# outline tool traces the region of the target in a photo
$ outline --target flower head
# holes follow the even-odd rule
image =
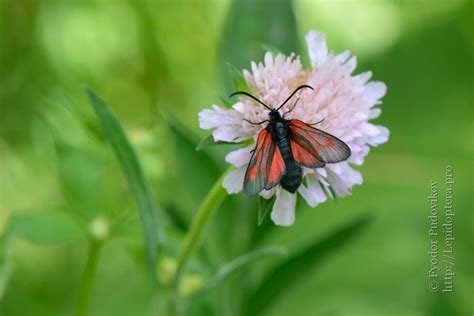
[[[278,107],[300,85],[311,85],[315,91],[307,89],[299,93],[298,104],[293,110],[294,102],[288,102],[281,108],[280,113],[287,113],[285,119],[296,119],[309,123],[322,121],[318,125],[318,129],[335,136],[347,144],[351,150],[351,155],[348,160],[313,169],[303,168],[304,180],[297,191],[312,208],[329,198],[335,198],[334,194],[341,197],[350,194],[353,185],[362,183],[362,175],[351,167],[355,165],[361,165],[371,146],[375,146],[387,142],[389,133],[387,128],[369,123],[369,120],[380,116],[381,110],[375,107],[386,93],[386,85],[381,82],[369,82],[371,71],[356,75],[351,75],[356,66],[356,59],[347,51],[337,55],[328,50],[324,34],[312,31],[305,36],[312,68],[308,70],[303,68],[298,56],[266,53],[264,59],[264,63],[251,63],[251,71],[243,70],[243,76],[252,94],[270,107]],[[239,142],[252,138],[256,140],[259,133],[265,125],[254,125],[249,122],[260,122],[268,119],[268,109],[248,98],[242,97],[229,109],[214,105],[212,109],[202,110],[199,115],[200,127],[204,129],[214,129],[213,135],[214,141]],[[293,225],[295,218],[295,209],[297,196],[277,186],[269,190],[265,190],[259,193],[264,198],[276,197],[271,216],[275,224],[285,226]],[[230,194],[242,191],[246,170],[255,144],[229,153],[225,160],[236,167],[224,180],[223,185]]]

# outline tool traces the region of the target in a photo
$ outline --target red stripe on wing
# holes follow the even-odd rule
[[[349,158],[351,152],[349,147],[342,141],[334,136],[313,127],[299,120],[291,120],[289,125],[290,133],[290,140],[295,161],[300,164],[311,168],[322,167],[327,163],[333,163],[343,161]]]
[[[265,129],[259,133],[256,145],[248,166],[244,180],[244,192],[249,196],[257,194],[264,189],[270,189],[279,183],[280,179],[284,175],[286,168],[282,157],[280,151],[276,145],[270,132]]]
[[[307,167],[314,168],[321,167],[325,166],[325,162],[321,160],[320,156],[316,156],[307,150],[296,141],[292,138],[290,141],[292,153],[295,161],[299,164]]]
[[[270,166],[268,170],[268,178],[266,186],[265,184],[265,189],[270,189],[279,183],[279,182],[283,176],[286,170],[286,166],[282,156],[279,148],[276,146],[272,160]]]

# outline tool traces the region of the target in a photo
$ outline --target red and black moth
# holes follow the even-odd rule
[[[293,110],[298,102],[288,111],[282,115],[278,112],[300,89],[307,88],[314,90],[310,85],[301,85],[277,108],[271,108],[247,92],[240,91],[233,93],[230,97],[240,94],[250,97],[270,110],[268,120],[256,123],[247,121],[252,124],[259,125],[268,122],[267,126],[260,132],[245,175],[243,190],[249,196],[255,195],[264,190],[268,190],[279,184],[286,190],[292,193],[296,192],[301,183],[303,174],[302,167],[315,168],[322,168],[328,163],[334,163],[343,161],[349,158],[351,154],[350,148],[340,139],[312,126],[323,121],[309,124],[297,119],[288,120],[283,117]]]

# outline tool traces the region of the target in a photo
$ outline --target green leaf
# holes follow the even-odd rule
[[[247,310],[246,315],[259,315],[282,295],[307,276],[315,268],[319,265],[337,250],[342,248],[365,228],[366,228],[371,219],[371,215],[364,215],[339,229],[323,239],[316,241],[311,245],[295,254],[274,268],[262,281],[260,286],[253,293],[249,293],[246,306]]]
[[[78,221],[69,213],[65,211],[52,210],[46,211],[28,212],[15,214],[7,227],[3,242],[6,249],[10,241],[15,238],[23,239],[35,244],[45,246],[49,246],[62,244],[74,241],[86,235],[85,231]]]
[[[325,185],[323,182],[319,181],[319,183],[321,187],[327,196],[332,199],[337,203],[337,195],[333,187],[327,180]]]
[[[104,101],[94,94],[90,89],[86,88],[85,90],[98,117],[103,130],[107,137],[121,166],[130,189],[135,199],[139,209],[145,238],[146,253],[150,276],[155,281],[155,270],[157,258],[156,249],[163,233],[156,218],[157,214],[157,206],[149,184],[145,178],[140,164],[136,155],[119,122],[110,111]]]
[[[263,222],[269,210],[270,210],[274,203],[275,198],[273,197],[272,199],[268,200],[264,200],[262,197],[258,196],[258,206],[259,210],[258,215],[258,225],[260,226]]]
[[[224,97],[220,96],[219,98],[224,106],[228,108],[230,108],[236,103],[235,100],[230,99],[232,98]]]
[[[262,44],[261,47],[266,51],[271,52],[275,57],[278,54],[284,54],[280,49],[270,44]]]
[[[229,63],[226,63],[227,68],[230,76],[234,91],[248,91],[248,87],[243,75],[242,71],[238,70],[236,67]]]
[[[217,144],[217,142],[215,142],[212,133],[201,140],[196,148],[197,152],[198,151],[202,150],[210,146]]]
[[[232,143],[223,141],[215,141],[212,135],[213,134],[211,134],[201,140],[196,148],[197,152],[198,151],[202,150],[208,147],[213,145],[224,144],[234,144],[236,143]]]
[[[233,260],[223,265],[211,279],[207,283],[204,287],[193,295],[199,295],[204,293],[216,287],[228,277],[235,272],[240,269],[265,257],[276,256],[284,256],[288,254],[285,248],[272,246],[271,247],[267,247],[250,252],[244,255],[240,256]]]
[[[5,249],[0,249],[0,298],[4,298],[6,290],[9,282],[11,278],[13,270],[13,266],[11,258],[5,253]]]
[[[212,134],[211,134],[202,139],[197,146],[196,149],[198,151],[202,150],[214,145],[231,145],[250,144],[252,140],[248,141],[236,142],[216,141],[214,139]]]

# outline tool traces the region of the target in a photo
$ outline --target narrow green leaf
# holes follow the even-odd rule
[[[199,151],[214,145],[225,144],[237,144],[235,143],[228,142],[222,141],[215,141],[212,135],[213,134],[211,134],[201,140],[196,149],[198,151]]]
[[[270,210],[273,205],[275,198],[273,197],[272,199],[268,200],[264,200],[262,197],[258,196],[258,205],[259,209],[258,216],[258,225],[260,226],[263,222],[269,210]]]
[[[308,247],[290,257],[272,270],[262,281],[260,286],[253,293],[249,293],[246,306],[247,310],[246,315],[259,315],[263,313],[265,309],[269,307],[276,301],[278,301],[279,296],[283,295],[315,269],[319,265],[337,250],[342,248],[365,228],[366,228],[372,217],[368,214],[353,221],[334,232],[325,238],[317,241]]]
[[[231,108],[236,102],[236,100],[234,100],[228,97],[224,97],[220,96],[219,98],[224,106],[228,108]]]
[[[329,183],[327,187],[328,189],[331,193],[331,195],[334,201],[337,203],[337,195],[334,188],[333,187],[330,183]]]
[[[232,82],[234,92],[235,91],[247,91],[248,87],[243,75],[242,71],[238,70],[236,67],[229,63],[226,63],[227,68]]]
[[[107,137],[121,166],[130,189],[135,199],[138,206],[144,231],[146,252],[147,260],[149,268],[150,277],[155,281],[156,254],[156,249],[160,241],[162,232],[156,219],[157,213],[157,206],[149,184],[145,178],[140,164],[137,157],[120,124],[113,114],[110,111],[104,101],[94,94],[90,89],[86,88],[85,90],[98,117],[103,130]]]
[[[210,135],[209,135],[201,140],[196,148],[197,151],[203,150],[204,149],[215,144],[216,144],[212,135],[211,133]]]
[[[250,142],[248,141],[236,142],[216,141],[214,139],[212,135],[212,134],[207,136],[201,140],[196,148],[197,151],[199,151],[207,148],[214,145],[231,145],[248,144],[246,143],[250,144]]]
[[[19,213],[14,215],[7,227],[3,241],[3,245],[7,248],[10,241],[16,238],[25,240],[38,245],[49,246],[62,244],[74,241],[86,235],[85,231],[78,221],[69,213],[65,211],[53,210],[42,211]]]
[[[4,298],[6,290],[9,282],[11,278],[13,270],[13,265],[11,261],[12,261],[8,255],[8,254],[2,252],[6,252],[5,249],[1,249],[0,252],[0,298]]]
[[[223,265],[211,279],[207,283],[204,287],[194,294],[194,296],[202,294],[216,287],[228,277],[233,273],[242,268],[263,258],[273,256],[284,256],[288,254],[285,248],[272,246],[271,247],[267,247],[250,252],[244,255],[240,256],[229,262]]]
[[[334,189],[330,183],[327,180],[325,185],[323,182],[319,181],[319,183],[321,187],[327,196],[332,199],[337,203],[337,195]]]
[[[271,52],[275,57],[278,54],[284,54],[280,49],[270,44],[262,44],[261,47],[266,51]]]

